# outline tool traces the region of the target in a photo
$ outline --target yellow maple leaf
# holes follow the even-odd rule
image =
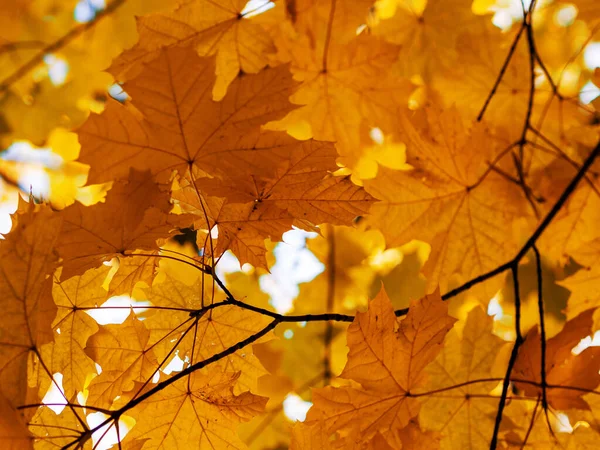
[[[150,316],[144,321],[150,333],[149,342],[161,361],[166,357],[169,361],[176,351],[180,359],[188,358],[191,363],[201,361],[225,350],[264,328],[273,319],[252,311],[243,309],[237,306],[224,304],[207,312],[194,320],[190,318],[190,313],[213,303],[219,303],[225,296],[221,291],[213,295],[212,281],[198,279],[191,287],[171,277],[167,276],[164,282],[152,286],[148,298],[155,306],[166,308]],[[244,348],[213,365],[223,371],[232,372],[240,372],[238,385],[244,389],[255,389],[257,378],[266,373],[259,361],[253,354],[251,348]]]
[[[54,450],[58,446],[63,446],[71,443],[74,436],[87,430],[87,426],[81,410],[79,412],[80,416],[72,409],[67,407],[59,414],[48,407],[42,407],[36,413],[29,423],[29,427],[30,431],[35,438],[35,449],[39,448],[43,450]]]
[[[106,91],[112,83],[112,76],[101,71],[109,65],[113,57],[134,43],[137,36],[134,17],[164,7],[166,2],[162,0],[108,0],[103,8],[89,8],[98,9],[92,17],[80,18],[73,12],[77,2],[32,1],[18,1],[12,6],[1,26],[0,41],[2,48],[0,52],[0,91],[3,95],[3,123],[8,127],[1,132],[8,140],[27,139],[40,146],[56,126],[67,127],[78,126],[85,120],[90,108],[106,97]],[[58,75],[51,76],[54,63],[58,69]]]
[[[494,367],[495,361],[504,344],[502,340],[492,334],[492,319],[477,305],[469,314],[461,337],[455,329],[448,336],[444,348],[434,362],[427,367],[428,383],[421,387],[424,396],[419,418],[423,429],[439,432],[442,436],[441,449],[455,448],[455,443],[459,441],[462,448],[477,449],[488,446],[491,438],[499,398],[488,395],[498,383],[497,381],[477,381],[502,376],[502,368]]]
[[[295,136],[299,125],[305,123],[310,125],[310,133],[303,132],[298,135],[322,140],[335,141],[343,163],[352,168],[360,158],[362,153],[359,146],[361,125],[377,126],[387,130],[392,128],[391,120],[395,113],[406,105],[413,85],[406,80],[394,77],[385,69],[397,59],[399,48],[369,35],[359,35],[347,43],[338,43],[332,39],[325,59],[319,48],[314,49],[310,37],[301,34],[278,42],[278,62],[289,62],[294,78],[303,83],[289,99],[294,103],[302,106],[292,111],[280,122],[268,126],[274,129],[285,129]]]
[[[268,54],[275,50],[272,40],[263,28],[254,22],[250,15],[255,9],[245,7],[249,0],[228,0],[217,3],[207,0],[183,2],[172,12],[149,15],[138,19],[139,42],[132,48],[121,54],[114,62],[110,70],[119,79],[128,79],[139,70],[144,63],[155,58],[162,48],[171,48],[179,46],[192,46],[200,57],[216,55],[216,67],[211,68],[217,75],[217,80],[213,89],[215,100],[224,96],[228,86],[236,77],[240,71],[247,73],[257,73],[267,65]]]
[[[194,175],[198,169],[212,172],[251,169],[258,173],[269,169],[268,161],[260,161],[262,155],[285,154],[286,146],[292,148],[299,143],[283,133],[261,133],[260,126],[268,121],[278,119],[295,107],[287,100],[296,85],[285,66],[265,69],[255,75],[241,75],[230,85],[228,94],[219,102],[213,101],[210,91],[215,79],[214,70],[214,58],[200,58],[189,47],[161,49],[156,58],[144,65],[142,72],[123,86],[133,96],[132,103],[124,105],[110,100],[101,116],[93,114],[78,132],[82,148],[80,160],[92,166],[89,177],[91,182],[125,177],[132,165],[139,169],[148,169],[161,181],[168,181],[174,169],[182,176],[192,167]]]
[[[571,319],[589,309],[597,307],[600,299],[600,292],[598,283],[600,274],[595,264],[590,268],[583,268],[571,276],[558,283],[571,291],[568,301],[567,307],[565,312],[568,318]]]
[[[62,383],[63,392],[66,398],[70,398],[78,392],[83,391],[88,374],[96,372],[94,361],[89,358],[84,351],[88,338],[98,331],[98,327],[96,322],[86,311],[100,306],[108,298],[107,291],[101,286],[109,271],[109,267],[103,266],[97,269],[92,269],[86,272],[81,276],[72,277],[68,280],[60,281],[55,274],[52,296],[57,307],[57,313],[52,325],[54,332],[54,342],[44,345],[41,350],[42,359],[49,367],[52,374],[59,373],[63,374]]]
[[[330,1],[308,0],[294,0],[287,3],[286,8],[289,19],[299,33],[310,35],[318,52],[323,52],[329,35],[329,39],[341,43],[347,42],[353,39],[361,28],[365,25],[373,4],[373,0],[358,0],[350,1],[340,0]]]
[[[597,440],[600,436],[595,428],[582,424],[571,427],[569,422],[581,416],[581,411],[577,411],[578,415],[572,414],[574,411],[569,411],[568,417],[560,412],[549,410],[547,415],[541,405],[540,399],[531,399],[512,402],[506,408],[507,414],[511,419],[512,427],[504,430],[501,440],[508,449],[516,449],[526,446],[535,450],[574,450],[578,449],[591,450],[595,448]],[[585,418],[590,420],[589,416]]]
[[[156,240],[167,238],[172,230],[185,218],[168,214],[171,208],[168,194],[160,190],[153,180],[149,172],[138,172],[132,169],[128,179],[115,183],[108,195],[105,203],[99,203],[87,208],[77,203],[60,212],[60,216],[64,221],[57,247],[59,253],[63,260],[63,269],[61,277],[65,279],[84,272],[116,257],[124,257],[126,251],[145,250],[153,250],[157,248]]]
[[[155,275],[157,261],[159,258],[158,252],[152,251],[141,252],[133,252],[131,256],[112,259],[112,265],[116,272],[110,278],[108,296],[128,295],[132,294],[134,287],[138,282],[142,282],[147,285],[151,285]]]
[[[419,411],[420,401],[411,395],[424,383],[424,369],[435,357],[440,350],[444,337],[456,320],[447,315],[447,304],[443,302],[437,293],[412,302],[408,315],[402,320],[397,319],[383,288],[377,297],[371,301],[367,313],[358,313],[348,332],[349,351],[347,364],[340,376],[360,383],[363,388],[345,387],[336,388],[330,387],[313,390],[313,408],[308,412],[307,423],[323,420],[327,435],[337,432],[345,434],[354,429],[363,442],[367,442],[378,432],[385,434],[406,427]]]
[[[53,340],[51,324],[56,314],[56,307],[51,299],[52,280],[50,276],[57,266],[58,256],[54,249],[62,218],[43,205],[37,212],[35,206],[21,201],[18,212],[13,217],[13,229],[6,239],[0,240],[0,300],[2,307],[2,338],[0,348],[0,392],[7,403],[14,407],[36,402],[38,392],[32,392],[28,385],[28,365],[34,366],[39,365],[38,358],[41,346]],[[31,415],[36,411],[25,411]],[[44,372],[42,376],[52,376]]]
[[[277,158],[279,163],[270,177],[248,172],[233,172],[221,178],[198,178],[193,186],[183,182],[182,192],[173,195],[179,200],[185,202],[184,210],[200,215],[198,222],[201,228],[211,229],[216,225],[220,231],[216,252],[217,256],[230,247],[242,263],[249,262],[256,266],[267,267],[264,257],[265,250],[264,241],[267,237],[273,240],[280,240],[282,233],[290,229],[292,225],[310,229],[315,225],[327,222],[335,224],[351,223],[355,217],[365,214],[373,200],[361,187],[354,185],[348,177],[336,176],[329,172],[335,170],[335,150],[328,144],[315,141],[309,141],[288,149],[288,155]],[[226,200],[208,199],[205,207],[200,192],[226,198]],[[206,253],[212,249],[200,242]]]
[[[592,0],[575,0],[569,3],[574,4],[577,8],[578,14],[578,18],[586,21],[588,25],[593,26],[597,24],[600,16],[600,8],[597,3]]]
[[[485,19],[472,14],[471,7],[472,2],[468,0],[393,0],[376,2],[374,18],[370,24],[374,34],[383,37],[387,40],[400,46],[400,51],[398,65],[405,76],[420,74],[428,78],[434,71],[449,66],[459,49],[455,47],[457,35],[460,31],[478,24],[483,24]]]
[[[508,50],[513,41],[515,33],[503,33],[491,24],[474,32],[465,32],[457,37],[457,47],[460,51],[458,61],[443,71],[444,75],[436,71],[432,76],[432,84],[440,93],[445,106],[450,108],[454,105],[467,117],[474,119],[478,117],[496,80],[499,69],[504,64]],[[521,69],[528,64],[527,42],[523,39],[518,44],[492,99],[485,111],[486,121],[503,130],[514,142],[521,137],[523,121],[527,110],[527,101],[528,73]]]
[[[123,324],[112,324],[100,326],[98,331],[87,339],[85,352],[88,356],[102,367],[102,372],[90,382],[87,402],[92,405],[103,408],[109,408],[115,399],[123,393],[132,389],[135,382],[144,382],[151,379],[158,367],[158,361],[149,342],[150,333],[142,321],[137,318],[132,311]]]
[[[571,350],[584,338],[591,334],[593,322],[592,318],[593,310],[589,309],[566,323],[563,329],[555,336],[546,341],[546,382],[551,385],[561,387],[553,387],[547,391],[548,405],[560,410],[575,409],[589,409],[588,405],[581,397],[585,390],[594,390],[600,382],[600,347],[588,347],[576,356]],[[541,395],[541,347],[539,331],[535,327],[527,335],[521,347],[512,373],[515,378],[537,383],[537,385],[516,382],[516,386],[523,391],[526,395],[537,396]]]
[[[126,439],[139,438],[146,438],[150,439],[144,448],[153,449],[168,449],[183,445],[201,450],[220,448],[242,449],[246,448],[235,432],[235,428],[240,422],[244,422],[263,411],[267,399],[247,392],[235,396],[233,389],[239,375],[215,372],[208,373],[196,372],[189,376],[173,383],[155,395],[152,402],[142,403],[131,410],[131,414],[138,422]]]
[[[547,233],[540,238],[540,247],[548,257],[563,264],[568,260],[568,255],[576,256],[583,247],[587,247],[589,243],[600,237],[597,224],[600,219],[600,198],[597,184],[593,178],[598,170],[598,166],[594,165],[586,182],[580,183],[561,209],[554,220],[549,224]],[[563,159],[559,159],[540,170],[544,177],[548,177],[548,181],[539,183],[539,192],[550,206],[560,194],[559,190],[567,185],[569,181],[568,177],[574,175],[573,166],[566,163]]]
[[[428,115],[433,136],[431,140],[423,138],[412,123],[406,117],[400,122],[407,144],[408,162],[415,168],[410,171],[395,171],[381,166],[376,179],[364,181],[366,190],[381,201],[373,204],[371,223],[382,231],[389,245],[401,245],[412,239],[420,239],[432,245],[432,251],[423,269],[427,279],[427,286],[429,293],[439,284],[442,290],[447,290],[460,274],[459,280],[466,281],[509,261],[519,249],[519,241],[512,224],[519,218],[531,219],[533,215],[520,188],[492,169],[509,149],[497,137],[490,135],[483,124],[476,124],[467,130],[458,111],[453,108],[443,112],[429,111]],[[501,279],[483,286],[489,299],[501,285]]]
[[[0,397],[0,443],[3,449],[10,450],[33,450],[33,437],[28,430],[18,412],[2,397]]]

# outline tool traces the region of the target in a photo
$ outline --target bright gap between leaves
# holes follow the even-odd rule
[[[169,375],[173,372],[179,372],[183,370],[185,366],[189,365],[189,358],[187,355],[184,360],[179,357],[179,350],[176,350],[175,354],[172,360],[161,370],[165,375]],[[153,378],[153,382],[155,382],[154,380]]]
[[[47,67],[48,71],[48,76],[52,84],[56,86],[59,86],[65,83],[69,70],[69,66],[68,62],[64,59],[52,54],[46,54],[43,59]]]
[[[116,324],[120,324],[124,322],[130,314],[132,310],[138,315],[147,310],[146,306],[150,306],[152,304],[148,301],[140,301],[133,299],[129,296],[125,295],[110,297],[109,299],[96,309],[86,310],[86,313],[92,317],[99,325]],[[143,320],[143,317],[138,317],[138,319]]]
[[[119,421],[119,435],[114,426],[105,426],[92,434],[92,438],[95,450],[106,450],[111,448],[118,443],[118,436],[123,440],[126,435],[135,424],[135,420],[131,417],[123,415]],[[67,403],[62,393],[63,388],[62,384],[63,376],[60,372],[53,375],[53,382],[41,402],[47,405],[55,414],[60,415],[65,408]],[[87,415],[86,420],[90,428],[94,428],[104,421],[108,416],[99,412],[95,412]]]
[[[508,30],[513,24],[521,21],[523,17],[523,8],[528,9],[531,3],[531,0],[510,0],[506,2],[497,2],[495,5],[487,7],[487,11],[494,13],[492,20],[493,24],[504,31]],[[478,1],[476,0],[472,8],[479,13],[483,13],[483,11],[478,11],[477,5]],[[482,2],[486,7],[488,2]]]
[[[499,291],[490,301],[488,304],[487,314],[490,316],[494,316],[494,320],[501,320],[504,314],[502,306],[500,304],[500,297],[501,295]]]
[[[578,11],[574,5],[568,4],[560,8],[555,14],[554,19],[555,23],[562,27],[566,27],[572,24],[576,18]]]
[[[293,301],[299,294],[299,284],[310,281],[323,271],[325,267],[306,246],[306,240],[317,236],[317,233],[301,230],[295,228],[283,234],[282,242],[278,243],[273,252],[276,258],[276,263],[271,269],[271,273],[261,276],[259,280],[261,289],[271,297],[270,302],[278,313],[285,314],[293,308]]]
[[[283,234],[281,242],[277,243],[273,251],[276,262],[270,269],[270,273],[259,276],[259,284],[261,289],[270,296],[270,303],[278,313],[285,314],[292,309],[294,300],[299,294],[298,284],[308,282],[324,271],[324,266],[306,246],[306,240],[316,237],[317,233],[304,231],[295,227]],[[221,258],[216,267],[216,274],[222,280],[226,279],[226,274],[241,271],[247,272],[252,270],[252,266],[245,264],[240,267],[239,260],[228,250]]]
[[[53,377],[53,383],[51,383],[49,388],[42,400],[42,403],[48,406],[52,411],[58,415],[63,411],[67,402],[63,394],[63,388],[62,384],[63,376],[61,373],[54,373],[52,379]]]
[[[23,166],[19,168],[19,175],[16,181],[24,192],[31,192],[36,198],[47,198],[50,194],[50,179],[44,169],[56,170],[60,169],[64,162],[63,158],[55,153],[49,148],[36,148],[27,141],[16,141],[0,154],[0,159],[13,162]],[[0,232],[5,232],[2,228]]]
[[[76,5],[74,9],[73,15],[75,20],[80,23],[85,23],[90,21],[94,19],[97,13],[101,11],[105,8],[105,0],[80,0]]]
[[[298,421],[303,422],[306,418],[307,413],[313,403],[304,400],[296,394],[291,393],[286,396],[283,402],[283,410],[286,417],[292,421]]]
[[[132,429],[136,422],[132,417],[123,415],[118,422],[118,434],[113,422],[102,427],[92,434],[93,450],[107,450],[111,448],[121,440],[122,441],[129,431]],[[108,417],[107,415],[100,412],[94,412],[86,416],[86,420],[90,428],[92,429],[104,422]]]
[[[129,95],[124,91],[122,86],[117,83],[113,83],[108,89],[108,94],[114,99],[122,103],[124,103],[129,97]]]
[[[600,329],[594,333],[594,336],[588,336],[582,339],[571,351],[572,354],[577,355],[583,352],[586,348],[600,346]]]
[[[245,18],[249,18],[263,13],[271,9],[276,6],[273,1],[267,0],[250,0],[245,6],[243,10],[239,13]]]
[[[596,67],[600,67],[600,42],[590,42],[586,47],[584,51],[584,62],[587,68],[591,70],[595,69]]]
[[[481,1],[475,0],[473,7],[474,12],[477,14],[493,13],[492,22],[494,25],[504,31],[508,30],[516,23],[520,23],[523,18],[523,8],[528,9],[532,0],[525,0],[522,4],[520,0],[497,1],[494,5],[489,5],[489,0],[485,0]],[[563,27],[567,27],[573,24],[577,17],[578,11],[575,5],[571,4],[566,4],[557,9],[552,19],[556,25]]]

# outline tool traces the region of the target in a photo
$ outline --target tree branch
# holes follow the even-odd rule
[[[511,353],[503,383],[502,391],[498,406],[491,443],[490,444],[490,450],[495,450],[497,446],[498,434],[509,389],[511,373],[517,358],[519,348],[523,342],[523,338],[521,332],[521,304],[518,271],[518,263],[515,263],[512,267],[512,272],[514,288],[515,304],[515,328],[516,338]]]
[[[538,309],[540,328],[541,364],[541,371],[540,371],[542,390],[542,405],[546,415],[546,419],[548,420],[548,416],[547,412],[548,408],[546,385],[547,385],[546,378],[546,340],[545,319],[544,314],[543,291],[542,292],[543,285],[541,259],[540,253],[535,245],[532,247],[535,254],[536,260],[536,267],[538,298]]]

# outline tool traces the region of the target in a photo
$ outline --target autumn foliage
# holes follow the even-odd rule
[[[599,326],[600,288],[600,98],[583,94],[600,89],[600,68],[591,67],[584,56],[600,31],[600,3],[596,0],[501,2],[478,0],[283,0],[268,2],[237,0],[120,0],[92,1],[10,0],[0,6],[0,119],[2,200],[18,202],[10,230],[0,242],[0,449],[117,449],[121,450],[182,449],[593,449],[600,443],[600,348],[591,341]],[[275,283],[286,233],[294,228],[312,232],[301,248],[322,264],[323,271],[301,282],[286,310],[266,282]],[[9,150],[26,141],[39,156],[49,147],[53,159],[42,168],[50,189],[39,195],[21,178],[33,161],[16,158]],[[290,419],[289,399],[312,403],[304,421]],[[68,73],[58,82],[51,71],[55,64],[68,64]],[[96,312],[122,313],[121,319],[103,323]],[[499,23],[499,10],[511,15],[508,23]],[[116,296],[131,298],[125,306],[113,302]],[[230,269],[236,257],[243,270]]]

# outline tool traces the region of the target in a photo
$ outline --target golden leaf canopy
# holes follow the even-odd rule
[[[595,0],[150,0],[12,0],[0,6],[0,449],[249,450],[595,449],[600,438],[600,226],[600,8]]]

